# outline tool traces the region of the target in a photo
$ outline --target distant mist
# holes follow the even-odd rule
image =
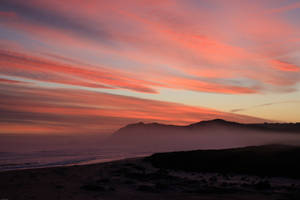
[[[43,158],[45,163],[55,160],[82,159],[96,160],[107,159],[116,159],[148,155],[158,152],[181,151],[186,150],[209,149],[219,149],[270,144],[300,145],[300,134],[297,132],[273,131],[253,128],[234,123],[223,121],[213,121],[208,123],[199,123],[186,126],[182,126],[164,125],[155,123],[149,124],[140,123],[136,124],[132,124],[122,128],[111,135],[92,134],[56,135],[0,135],[0,156],[1,154],[0,164],[24,162],[40,162]]]
[[[141,123],[127,126],[119,130],[108,139],[109,144],[122,146],[125,148],[132,148],[132,147],[156,151],[156,152],[163,151],[191,150],[196,149],[217,149],[238,147],[262,145],[267,144],[277,144],[300,145],[300,136],[297,132],[279,131],[266,130],[258,128],[254,128],[250,126],[236,123],[228,122],[220,120],[221,121],[212,121],[207,124],[205,123],[186,126],[178,126],[155,124],[145,124]]]

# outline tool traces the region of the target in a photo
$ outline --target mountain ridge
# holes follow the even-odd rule
[[[205,120],[194,123],[187,125],[176,125],[157,123],[158,122],[150,123],[139,122],[137,123],[129,124],[117,130],[114,134],[120,134],[125,132],[148,131],[164,130],[177,131],[185,130],[186,131],[198,129],[199,130],[204,129],[209,127],[212,128],[219,128],[220,126],[223,128],[245,129],[251,130],[279,132],[300,133],[300,122],[294,123],[252,123],[246,124],[248,123],[242,123],[224,120],[225,119],[214,119],[212,120]]]

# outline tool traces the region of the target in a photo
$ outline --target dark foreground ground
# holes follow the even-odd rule
[[[271,145],[272,146],[253,147],[227,150],[205,151],[196,151],[156,154],[146,158],[130,159],[106,163],[81,166],[61,167],[0,172],[0,199],[6,199],[10,200],[17,199],[81,199],[85,200],[94,199],[135,199],[152,200],[166,199],[183,200],[196,199],[215,200],[219,199],[242,200],[274,199],[278,200],[289,199],[300,200],[300,180],[299,176],[300,166],[300,147],[294,147]]]

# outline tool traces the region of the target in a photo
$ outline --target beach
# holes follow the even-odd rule
[[[96,199],[143,199],[147,200],[162,199],[208,199],[212,200],[225,199],[293,199],[299,199],[300,195],[300,179],[289,178],[285,177],[271,177],[230,173],[193,172],[156,167],[155,168],[148,158],[135,158],[96,164],[45,168],[20,170],[0,172],[0,199],[10,199],[8,200],[21,199]]]

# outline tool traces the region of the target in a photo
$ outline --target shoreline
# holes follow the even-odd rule
[[[268,199],[272,200],[283,199],[299,199],[300,195],[300,179],[294,179],[282,177],[268,177],[264,176],[232,173],[210,172],[200,172],[182,170],[165,167],[157,167],[148,159],[152,157],[145,157],[129,158],[107,162],[82,165],[61,166],[0,172],[0,199],[43,199],[47,200],[54,199],[103,199],[107,200],[120,199],[129,200],[142,199],[146,200],[163,199],[188,200],[203,199],[217,200],[226,199],[230,200],[241,199],[246,200],[259,199]],[[164,155],[172,155],[172,153],[167,153]],[[181,157],[177,157],[180,161]]]
[[[44,169],[57,168],[67,167],[80,166],[85,166],[96,165],[105,163],[109,163],[113,162],[126,160],[128,159],[143,158],[147,156],[136,156],[138,157],[123,158],[119,158],[113,159],[115,158],[109,159],[99,159],[88,161],[84,161],[81,163],[67,164],[55,165],[51,165],[51,164],[47,166],[35,167],[24,168],[22,167],[14,169],[0,170],[0,175],[1,173],[10,172],[19,171]]]
[[[63,167],[81,165],[85,165],[98,164],[103,163],[110,162],[127,159],[135,158],[139,158],[149,156],[152,154],[146,154],[144,155],[138,155],[134,157],[124,157],[124,156],[113,158],[94,159],[88,159],[81,161],[68,164],[58,164],[54,163],[44,164],[40,164],[43,166],[36,166],[28,167],[24,167],[19,164],[14,164],[15,168],[11,169],[0,169],[0,173],[2,172],[15,171],[33,169],[48,168],[59,167]]]

